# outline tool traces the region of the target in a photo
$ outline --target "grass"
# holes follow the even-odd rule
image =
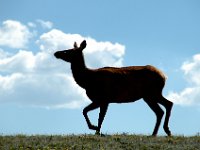
[[[90,135],[36,135],[28,136],[24,135],[6,136],[0,135],[0,149],[3,150],[152,150],[180,150],[200,150],[200,135],[190,137],[178,136],[167,137],[163,136],[153,137],[141,135],[117,134],[115,135],[106,135],[104,136]]]

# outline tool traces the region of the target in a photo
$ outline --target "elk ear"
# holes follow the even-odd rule
[[[80,45],[80,49],[83,50],[86,46],[87,44],[85,39]]]
[[[74,42],[74,48],[77,49],[78,47],[76,42]]]

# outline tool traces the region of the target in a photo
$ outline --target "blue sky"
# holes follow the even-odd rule
[[[20,0],[16,2],[9,0],[0,0],[0,97],[0,133],[5,134],[73,134],[95,133],[89,130],[82,114],[82,110],[89,102],[83,90],[77,86],[73,80],[68,64],[55,59],[52,54],[57,50],[70,48],[76,40],[79,44],[83,39],[87,39],[88,45],[84,52],[87,65],[93,68],[107,66],[121,66],[142,65],[151,64],[161,69],[168,77],[163,93],[166,97],[175,103],[173,108],[170,125],[173,134],[184,135],[195,135],[200,132],[200,46],[199,42],[200,38],[200,2],[197,0],[170,0],[166,1],[154,0],[150,1],[146,0],[134,0],[120,1],[108,0],[94,1],[90,0],[84,1],[78,0],[42,1],[36,0],[32,1]],[[105,120],[102,127],[102,133],[110,133],[151,134],[153,130],[155,121],[155,115],[144,102],[141,100],[134,103],[124,104],[110,104]],[[90,117],[93,123],[97,124],[98,116],[98,110],[90,113]],[[164,135],[162,123],[158,135]]]

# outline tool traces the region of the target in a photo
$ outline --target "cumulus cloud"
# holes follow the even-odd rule
[[[7,46],[13,48],[25,48],[28,43],[29,39],[33,36],[31,32],[29,31],[28,27],[24,25],[18,21],[12,20],[5,20],[0,27],[0,46]]]
[[[53,27],[53,23],[49,21],[46,21],[39,19],[36,21],[45,29],[51,29]]]
[[[189,85],[189,87],[187,87],[181,91],[179,92],[171,92],[168,94],[168,98],[172,100],[177,104],[184,105],[189,105],[200,106],[200,54],[197,54],[193,56],[192,60],[191,60],[184,62],[181,68],[184,74],[184,76]]]
[[[84,38],[87,42],[87,46],[84,52],[86,58],[86,62],[88,66],[92,67],[111,66],[122,66],[123,64],[123,56],[125,52],[125,46],[118,43],[114,43],[114,44],[108,41],[103,42],[99,42],[94,39],[90,37],[84,37],[78,34],[67,34],[59,30],[55,29],[41,35],[39,40],[37,42],[40,46],[40,50],[47,52],[51,52],[55,50],[55,49],[60,50],[71,48],[73,47],[74,42],[81,43]]]
[[[38,19],[34,22],[29,22],[27,23],[28,27],[35,28],[38,26],[42,27],[44,29],[52,29],[53,25],[53,23],[49,21],[45,21],[40,19]]]
[[[69,64],[60,60],[56,59],[52,54],[57,50],[72,48],[75,40],[79,44],[82,40],[86,39],[88,44],[84,52],[87,65],[92,67],[103,66],[123,66],[123,56],[125,52],[125,46],[118,43],[112,43],[107,41],[103,42],[99,42],[94,39],[90,37],[85,37],[81,35],[77,34],[73,34],[65,33],[60,30],[53,29],[48,32],[40,35],[36,43],[40,50],[34,53],[33,50],[19,50],[16,54],[8,53],[6,50],[0,49],[0,103],[14,103],[23,106],[25,105],[30,106],[50,108],[79,108],[88,103],[90,101],[86,96],[85,91],[76,84],[72,76]],[[28,45],[31,47],[31,44],[35,44],[35,42]]]
[[[32,22],[28,22],[28,26],[34,28],[36,27],[36,24]]]

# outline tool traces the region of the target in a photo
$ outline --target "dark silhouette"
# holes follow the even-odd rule
[[[107,67],[96,69],[90,69],[86,67],[83,55],[83,50],[86,46],[86,41],[84,40],[80,45],[80,47],[77,46],[76,41],[74,44],[74,48],[68,50],[58,51],[54,54],[56,58],[59,58],[67,62],[71,62],[71,68],[73,76],[77,84],[86,90],[86,93],[92,102],[91,104],[84,108],[83,113],[84,116],[88,125],[89,129],[96,130],[96,134],[100,133],[101,126],[105,116],[109,103],[124,103],[133,102],[142,98],[154,112],[157,118],[154,130],[152,135],[156,137],[164,112],[159,105],[159,104],[163,105],[166,109],[166,114],[163,129],[169,137],[171,134],[168,125],[170,115],[173,103],[168,100],[162,96],[162,90],[165,84],[166,77],[161,71],[154,67],[149,65],[145,66],[134,66],[117,68],[113,67]],[[87,113],[92,110],[96,109],[100,107],[100,110],[98,122],[98,126],[92,125],[88,117]]]

